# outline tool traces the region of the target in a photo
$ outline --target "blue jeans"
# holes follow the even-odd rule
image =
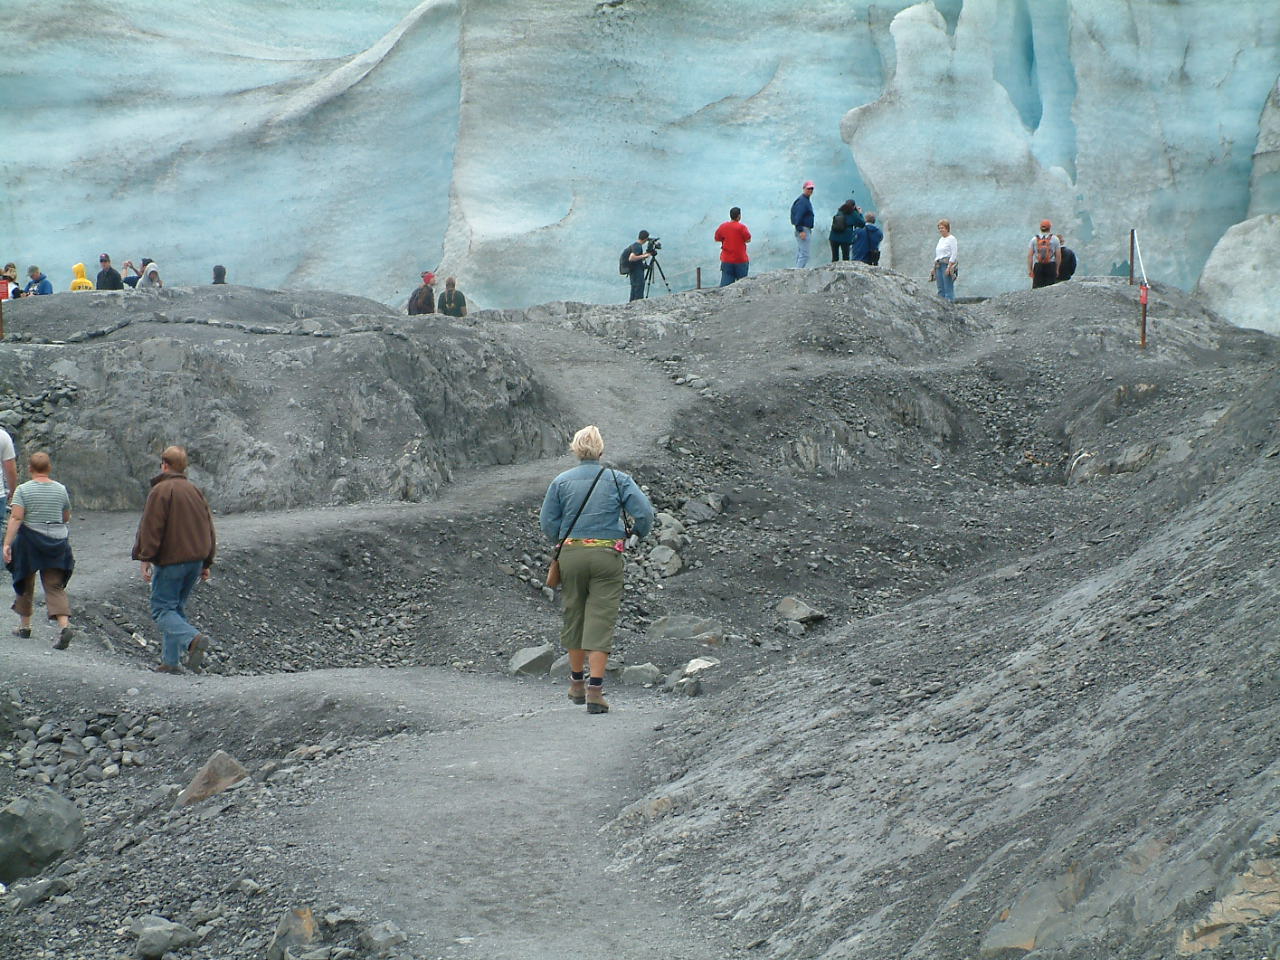
[[[938,295],[945,300],[954,301],[955,297],[954,287],[955,279],[947,273],[948,263],[944,261],[937,261],[934,270],[936,279]]]
[[[735,263],[725,262],[721,261],[721,287],[729,285],[739,279],[747,277],[749,266],[748,262]]]
[[[152,618],[161,630],[163,635],[162,662],[167,665],[178,666],[182,653],[187,650],[191,641],[200,631],[187,621],[184,606],[199,579],[203,565],[202,561],[195,561],[165,565],[153,565],[150,602]]]
[[[812,227],[803,229],[803,236],[801,230],[797,229],[795,234],[797,246],[796,259],[796,268],[804,268],[808,263],[810,252],[810,244],[812,236]]]

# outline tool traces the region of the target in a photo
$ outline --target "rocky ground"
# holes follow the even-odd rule
[[[472,409],[492,412],[471,430],[401,411],[367,442],[368,478],[388,472],[382,437],[433,430],[431,463],[449,465],[414,504],[364,504],[219,516],[225,554],[193,613],[219,641],[206,677],[155,678],[156,636],[126,556],[133,515],[78,514],[76,602],[83,635],[66,655],[47,651],[44,636],[3,648],[12,736],[0,759],[0,795],[25,795],[47,782],[84,814],[83,840],[41,872],[14,881],[0,931],[0,957],[133,957],[147,937],[191,957],[262,957],[287,910],[310,908],[316,934],[292,956],[561,957],[596,942],[618,957],[1272,957],[1280,935],[1274,747],[1277,635],[1268,615],[1275,592],[1277,342],[1224,324],[1174,289],[1153,290],[1150,347],[1136,348],[1132,289],[1096,279],[964,306],[945,306],[904,276],[846,265],[761,276],[728,288],[617,307],[553,304],[518,312],[485,312],[444,329],[336,302],[318,343],[397,342],[425,357],[484,355],[470,370]],[[18,333],[31,341],[0,353],[0,371],[59,370],[65,380],[35,401],[14,387],[19,439],[60,447],[91,428],[118,446],[143,442],[93,412],[122,393],[84,372],[131,350],[187,357],[172,371],[152,367],[153,403],[181,377],[192,411],[220,397],[248,437],[309,436],[342,392],[332,357],[307,356],[287,379],[301,412],[283,414],[250,374],[228,379],[189,359],[216,349],[265,367],[296,355],[261,309],[314,314],[317,296],[217,304],[234,344],[175,290],[193,322],[160,329],[152,319],[79,339],[103,308],[59,294]],[[633,559],[618,641],[612,715],[585,729],[553,679],[506,679],[513,654],[555,638],[556,606],[540,581],[548,557],[535,529],[542,489],[563,460],[528,460],[554,431],[599,422],[613,460],[644,483],[663,520]],[[174,797],[216,749],[234,756],[249,776],[208,800],[174,810]],[[322,505],[356,459],[325,446],[306,474]],[[415,378],[366,374],[370,404]],[[222,489],[228,508],[254,483],[251,473]],[[372,481],[335,499],[367,499]]]

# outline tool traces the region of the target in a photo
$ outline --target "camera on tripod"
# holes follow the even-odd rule
[[[646,253],[653,254],[662,249],[662,245],[659,238],[655,237],[650,237],[645,250]]]

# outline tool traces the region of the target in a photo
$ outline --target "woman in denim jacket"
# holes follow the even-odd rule
[[[581,464],[556,476],[548,488],[541,511],[540,526],[546,537],[562,545],[559,555],[562,589],[563,619],[561,643],[568,653],[570,665],[569,699],[577,705],[586,704],[589,713],[608,713],[608,704],[603,695],[603,682],[623,589],[626,534],[622,516],[623,509],[634,519],[634,534],[643,538],[653,528],[654,508],[631,476],[600,464],[605,442],[594,424],[577,431],[570,446]]]

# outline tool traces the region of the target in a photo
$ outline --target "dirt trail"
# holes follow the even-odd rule
[[[289,728],[289,712],[322,702],[333,706],[327,721],[339,727],[403,724],[415,731],[355,759],[356,774],[326,785],[305,811],[280,811],[284,833],[304,835],[327,853],[311,863],[317,901],[366,903],[374,915],[399,922],[417,947],[430,947],[440,954],[530,960],[590,952],[621,958],[724,957],[731,949],[692,931],[700,920],[625,874],[605,874],[612,855],[595,830],[643,792],[637,759],[665,710],[650,698],[613,691],[614,712],[594,718],[562,701],[559,687],[432,669],[358,669],[248,677],[167,677],[130,667],[88,640],[72,646],[72,657],[49,650],[42,623],[35,638],[5,643],[0,675],[24,688],[101,705],[116,703],[189,709],[213,730],[222,722]],[[678,390],[643,362],[561,324],[519,323],[504,331],[579,423],[599,423],[609,445],[606,456],[619,461],[651,449],[678,409]],[[269,543],[288,543],[338,529],[470,514],[530,497],[573,461],[566,457],[461,473],[432,503],[314,509],[217,517],[221,553],[231,565],[237,553]],[[135,514],[89,513],[73,519],[78,569],[71,585],[72,602],[144,589],[129,553],[137,518]]]

